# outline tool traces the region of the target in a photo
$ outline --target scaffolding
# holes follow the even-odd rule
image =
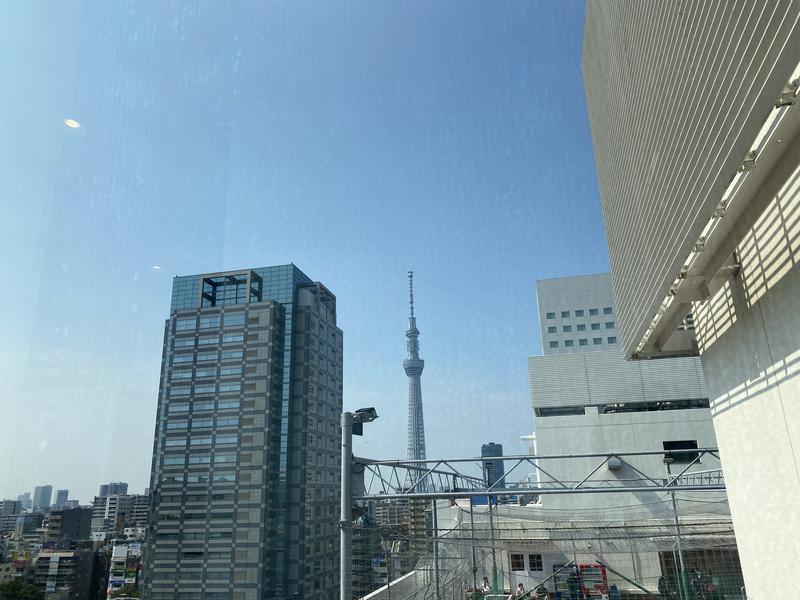
[[[540,584],[549,590],[550,598],[568,598],[572,579],[588,578],[589,569],[602,570],[609,586],[614,584],[621,598],[695,598],[698,586],[708,598],[741,597],[742,577],[721,469],[700,469],[702,456],[719,456],[715,448],[698,449],[672,473],[669,452],[649,452],[567,455],[490,457],[494,461],[506,461],[506,475],[490,485],[478,474],[483,472],[482,458],[414,461],[382,461],[355,459],[364,470],[364,490],[356,501],[365,507],[375,502],[425,501],[431,518],[424,537],[404,540],[419,551],[419,559],[410,573],[394,573],[391,585],[383,585],[365,597],[371,600],[462,600],[474,596],[485,576],[492,591],[482,597],[508,598],[521,582],[530,598]],[[552,508],[544,498],[554,494],[590,494],[605,494],[602,508]],[[550,465],[577,459],[593,461],[583,477],[570,480],[559,479]],[[665,457],[666,472],[655,473],[643,467],[640,458]],[[407,471],[413,471],[416,486],[405,485]],[[404,538],[404,531],[383,532],[384,537]],[[528,569],[535,556],[539,572]],[[367,568],[364,563],[353,566],[355,570]],[[646,502],[635,500],[642,497],[651,498]]]

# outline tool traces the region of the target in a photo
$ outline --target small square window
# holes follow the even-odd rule
[[[552,320],[550,319],[555,319],[555,312],[547,312],[546,315],[546,319]]]
[[[577,327],[577,331],[586,331],[586,324],[578,324]]]
[[[586,338],[582,338],[580,339],[579,340],[579,346],[587,346],[588,344],[588,339]]]
[[[525,571],[524,560],[524,554],[510,554],[510,559],[511,571]]]
[[[558,341],[550,341],[549,343],[549,347],[552,348],[558,348],[559,346]]]
[[[575,317],[583,317],[585,312],[583,309],[577,309],[573,312],[575,312]]]
[[[569,318],[570,316],[570,311],[561,311],[561,318]]]
[[[612,329],[615,327],[615,323],[613,321],[611,322],[605,322],[605,328],[608,329]]]
[[[610,344],[615,344],[617,343],[617,339],[616,336],[611,336],[607,338],[607,343]]]
[[[542,572],[543,570],[543,562],[541,554],[528,554],[529,564],[529,571]]]
[[[613,307],[605,307],[603,310],[603,314],[606,315],[610,315],[613,313],[612,308]]]
[[[592,316],[597,316],[598,314],[598,310],[597,308],[593,308],[589,310],[589,315]]]
[[[602,338],[598,338],[600,337],[596,338],[593,338],[593,345],[601,345],[602,343]]]
[[[563,327],[562,325],[562,330],[564,333],[568,333],[572,331],[572,329],[571,325],[564,325]]]
[[[574,341],[572,340],[565,340],[564,342],[564,346],[567,347],[573,347],[574,345]]]
[[[591,329],[594,330],[599,330],[600,328],[600,324],[598,323],[592,323],[591,325]]]
[[[549,326],[547,329],[548,334],[553,334],[557,333],[557,327],[553,326]]]

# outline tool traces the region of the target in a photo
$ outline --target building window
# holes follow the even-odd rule
[[[224,326],[227,327],[243,326],[245,322],[245,315],[242,313],[236,314],[226,315],[224,321]]]
[[[524,554],[510,554],[510,559],[511,571],[525,571],[524,562]]]
[[[555,312],[547,312],[546,315],[546,319],[550,319],[549,320],[555,319]]]
[[[612,321],[613,322],[605,322],[605,328],[608,329],[613,329],[615,325],[616,324]]]
[[[559,346],[558,341],[550,341],[549,344],[549,348],[558,348]]]
[[[591,329],[594,330],[599,330],[600,328],[600,324],[598,323],[592,323],[591,325]]]
[[[617,343],[617,339],[615,336],[611,336],[607,338],[607,343],[610,344],[615,344]]]
[[[555,334],[557,331],[557,327],[553,326],[551,326],[547,328],[548,335],[549,334]]]
[[[592,316],[597,316],[598,314],[598,310],[597,308],[593,308],[589,310],[589,315]]]
[[[588,344],[588,339],[584,338],[580,338],[582,339],[579,339],[579,346],[587,346]]]
[[[573,347],[574,345],[574,341],[572,340],[565,340],[564,344],[566,348],[567,347]]]
[[[217,336],[212,336],[214,337],[203,337],[199,338],[198,342],[198,346],[209,345],[213,345],[218,344],[219,340]]]
[[[566,325],[562,326],[563,333],[568,333],[572,331],[572,329],[571,325]]]
[[[186,429],[188,424],[187,421],[172,421],[167,423],[167,429],[169,430],[182,429]]]
[[[577,309],[573,312],[575,313],[575,317],[583,317],[585,312],[583,309]]]
[[[586,324],[578,324],[577,327],[577,331],[585,331],[586,329]]]
[[[542,572],[543,570],[543,562],[541,554],[528,554],[529,564],[529,571]]]
[[[199,323],[200,329],[219,328],[220,320],[218,315],[213,317],[204,317],[200,318]]]
[[[192,446],[201,445],[211,445],[212,441],[211,437],[192,437],[190,443]]]
[[[597,338],[593,338],[593,345],[601,345],[602,343],[602,338],[598,337]]]
[[[675,463],[689,463],[696,460],[700,453],[690,451],[698,449],[697,440],[681,440],[679,441],[663,441],[663,448],[665,451],[665,459],[671,459]]]
[[[214,456],[214,463],[227,463],[236,462],[236,454],[218,454]]]
[[[193,319],[179,319],[176,323],[176,331],[187,331],[194,330],[196,325],[196,319],[192,318]]]
[[[613,313],[612,308],[613,307],[605,307],[603,310],[603,314],[606,315],[610,315]]]
[[[570,316],[570,311],[561,311],[561,318],[569,318]]]
[[[182,354],[180,355],[175,355],[172,362],[175,363],[183,363],[192,362],[194,357],[193,358],[193,354]]]
[[[230,343],[234,343],[243,342],[245,336],[241,335],[226,335],[224,336],[223,337],[223,343],[225,344]]]

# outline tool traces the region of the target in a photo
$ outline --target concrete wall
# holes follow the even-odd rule
[[[532,401],[534,409],[558,407],[603,406],[616,403],[648,403],[672,401],[708,399],[708,394],[700,362],[697,357],[670,358],[656,361],[625,361],[620,349],[591,352],[529,357],[528,362]]]
[[[701,357],[711,400],[711,409],[725,471],[725,476],[748,596],[754,599],[767,598],[776,572],[795,573],[800,552],[800,339],[800,208],[800,170],[799,166],[753,226],[744,235],[737,249],[741,272],[727,280],[711,300],[699,307],[698,335],[703,353]]]
[[[536,418],[537,451],[541,455],[579,453],[663,451],[662,441],[696,440],[699,447],[716,447],[716,439],[709,409],[697,409],[601,414],[588,407],[587,414]],[[668,507],[666,493],[647,492],[643,493],[621,493],[546,495],[542,497],[542,507],[579,510],[617,510],[621,507],[639,507],[655,515],[661,515]],[[581,481],[602,459],[587,458],[543,461],[540,466],[555,476],[566,480]],[[626,458],[632,465],[652,477],[667,476],[662,455]],[[639,477],[633,470],[623,465],[619,471],[609,471],[605,465],[596,477],[616,477],[623,479]],[[719,461],[707,455],[700,465],[693,466],[691,470],[703,470],[719,468]],[[720,496],[703,492],[703,498]]]

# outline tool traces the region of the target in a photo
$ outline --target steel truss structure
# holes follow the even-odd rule
[[[718,448],[702,448],[688,450],[623,452],[547,455],[516,455],[500,457],[408,460],[377,460],[353,457],[353,471],[364,475],[364,494],[354,496],[354,500],[371,500],[397,498],[455,499],[482,496],[534,496],[551,494],[666,492],[725,492],[724,479],[721,468],[702,470],[692,470],[702,463],[702,457],[710,456],[719,460]],[[588,461],[592,466],[581,479],[567,480],[554,475],[550,466],[567,461]],[[667,464],[683,458],[692,458],[686,462],[680,461],[681,469],[674,474],[664,471],[655,474],[642,465],[636,466],[637,458],[662,457]],[[503,461],[506,473],[492,484],[487,486],[488,478],[482,476],[489,466]]]

